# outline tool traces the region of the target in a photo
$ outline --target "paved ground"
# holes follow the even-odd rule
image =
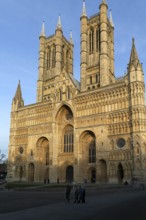
[[[137,188],[131,189],[133,188],[129,187],[116,188],[104,187],[106,188],[92,187],[86,189],[87,193],[86,200],[86,204],[73,204],[73,192],[71,196],[71,201],[69,204],[65,202],[65,189],[52,189],[42,190],[16,191],[0,191],[0,220],[41,220],[45,219],[54,220],[84,220],[88,219],[93,220],[146,220],[146,191],[142,191],[141,189]]]

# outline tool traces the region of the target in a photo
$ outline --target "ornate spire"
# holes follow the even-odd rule
[[[22,96],[21,88],[20,83],[20,79],[19,81],[15,95],[15,97],[13,99],[14,103],[18,103],[18,107],[24,106],[24,102]]]
[[[132,42],[132,48],[130,58],[130,62],[128,63],[135,65],[133,66],[137,67],[137,64],[140,63],[137,52],[135,45],[135,41],[133,37]]]
[[[102,0],[102,4],[107,4],[106,0]]]
[[[40,36],[45,37],[46,36],[45,33],[45,27],[44,22],[43,20],[42,26],[42,30]]]
[[[57,29],[62,29],[61,18],[60,14],[58,18]]]
[[[113,28],[114,26],[112,15],[112,11],[110,9],[110,23]]]
[[[83,5],[82,12],[82,16],[87,16],[86,11],[86,9],[85,0],[83,0]]]
[[[104,5],[105,7],[105,4],[108,10],[108,6],[106,0],[102,0],[102,1],[99,7],[100,8]]]
[[[70,31],[70,43],[73,44],[73,40],[72,31]]]

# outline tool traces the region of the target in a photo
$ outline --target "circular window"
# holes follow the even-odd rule
[[[121,138],[117,140],[117,145],[119,148],[123,148],[125,145],[125,139]]]
[[[23,147],[19,147],[19,153],[22,154],[23,154],[23,150],[24,152]]]

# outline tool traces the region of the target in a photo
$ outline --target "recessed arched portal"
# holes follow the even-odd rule
[[[35,168],[33,163],[30,163],[28,167],[28,181],[30,182],[34,182],[34,172]]]
[[[95,183],[96,181],[96,169],[95,168],[91,168],[89,173],[90,177],[91,183]]]
[[[117,174],[118,178],[118,182],[121,183],[123,182],[124,176],[124,171],[123,167],[121,163],[119,163],[118,168]]]
[[[102,160],[99,161],[99,182],[104,183],[108,182],[107,181],[107,165],[106,161],[102,159]]]
[[[67,166],[66,171],[66,182],[73,182],[73,166]]]
[[[50,152],[49,141],[46,137],[42,137],[40,138],[39,138],[36,144],[37,150],[38,159],[37,164],[37,172],[36,170],[37,176],[37,180],[39,181],[43,181],[47,182],[49,179],[49,167],[50,155],[49,150]]]

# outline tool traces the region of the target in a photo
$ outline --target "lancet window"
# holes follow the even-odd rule
[[[89,147],[89,163],[96,163],[96,151],[95,140],[94,140],[90,142]]]
[[[67,126],[66,130],[65,128],[64,137],[64,152],[73,152],[74,144],[74,140],[73,127],[71,126]]]

